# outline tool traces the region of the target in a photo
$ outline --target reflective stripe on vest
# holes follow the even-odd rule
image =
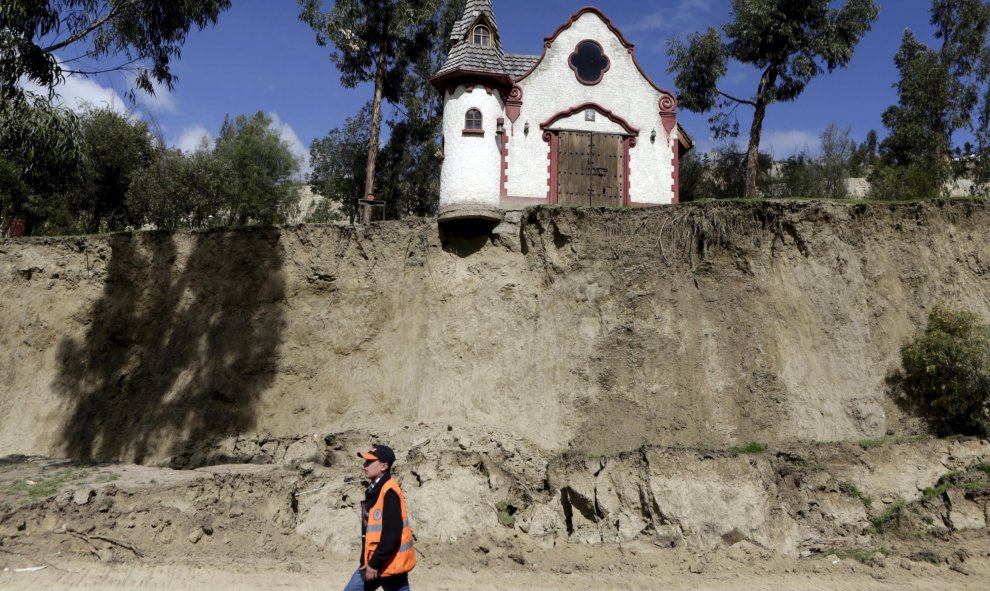
[[[364,563],[367,564],[380,542],[383,529],[383,520],[384,500],[387,492],[391,490],[397,494],[400,503],[402,522],[402,528],[400,546],[394,555],[387,560],[379,571],[379,576],[386,577],[407,573],[415,567],[416,561],[412,532],[408,516],[404,495],[395,480],[390,478],[383,486],[375,503],[368,511],[363,550],[364,554]]]
[[[366,529],[366,532],[379,532],[383,531],[383,525],[379,523],[375,524],[369,524]],[[411,526],[408,519],[403,521],[403,528],[407,528]]]

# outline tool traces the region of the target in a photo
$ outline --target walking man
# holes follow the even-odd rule
[[[415,566],[416,561],[412,535],[404,495],[390,473],[395,461],[395,454],[388,446],[377,444],[368,452],[356,454],[365,460],[363,469],[365,477],[370,483],[364,500],[361,504],[362,538],[362,549],[359,567],[343,591],[373,591],[381,588],[385,591],[409,591],[408,574]]]

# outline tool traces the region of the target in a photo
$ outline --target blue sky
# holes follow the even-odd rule
[[[316,45],[313,32],[299,20],[296,0],[234,0],[233,9],[222,14],[216,27],[191,33],[173,70],[179,79],[173,92],[161,89],[155,97],[142,97],[134,107],[121,98],[130,84],[127,76],[117,73],[86,79],[72,79],[58,90],[69,107],[81,100],[134,112],[160,129],[169,144],[188,149],[217,133],[225,115],[249,114],[262,111],[272,116],[284,137],[301,156],[307,153],[310,142],[329,133],[372,96],[369,84],[349,90],[341,86],[328,49]],[[771,105],[764,126],[763,149],[783,158],[802,148],[817,149],[819,133],[832,122],[851,129],[853,138],[861,140],[871,128],[884,135],[881,113],[897,100],[892,85],[898,76],[892,62],[905,28],[911,28],[924,42],[934,42],[927,19],[931,0],[881,0],[881,14],[872,31],[860,42],[849,68],[815,78],[797,102]],[[666,40],[725,22],[728,12],[729,0],[611,0],[596,4],[636,46],[638,62],[658,85],[677,92],[667,71]],[[493,0],[503,45],[508,53],[540,54],[544,38],[591,0]],[[731,69],[722,89],[731,94],[752,96],[759,75],[755,69],[739,66]],[[706,115],[680,111],[679,120],[704,151],[711,147]],[[739,109],[741,129],[748,133],[752,110]]]

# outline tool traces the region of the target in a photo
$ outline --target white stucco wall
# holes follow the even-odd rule
[[[597,103],[640,130],[637,146],[630,150],[630,199],[635,202],[656,204],[669,203],[673,200],[673,155],[676,148],[676,129],[668,136],[662,125],[659,113],[660,93],[642,76],[629,52],[601,19],[595,13],[586,13],[557,37],[536,69],[518,84],[523,89],[523,103],[520,114],[509,136],[508,178],[507,189],[510,197],[543,198],[547,196],[549,144],[542,139],[543,130],[538,126],[556,114],[586,102]],[[592,87],[581,84],[568,64],[569,57],[579,43],[587,39],[597,40],[612,64],[601,82]],[[590,125],[583,121],[583,112],[574,114],[567,122],[559,121],[551,128],[598,131],[615,134],[618,126],[601,115]],[[655,144],[649,140],[652,130],[657,132]],[[531,133],[524,135],[522,131],[528,121]]]
[[[440,186],[440,207],[461,203],[481,203],[497,207],[500,200],[501,166],[501,156],[498,137],[496,133],[497,119],[504,116],[504,106],[498,91],[489,94],[485,87],[475,87],[470,92],[463,86],[459,86],[451,93],[445,94],[443,122],[444,154]],[[470,108],[479,108],[483,117],[484,136],[464,135],[465,115]]]

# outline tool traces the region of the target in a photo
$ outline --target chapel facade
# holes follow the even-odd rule
[[[453,28],[446,62],[430,81],[443,97],[443,157],[440,192],[440,220],[498,215],[505,210],[540,204],[599,206],[650,206],[677,203],[679,158],[694,145],[677,123],[677,102],[674,94],[657,86],[637,63],[632,45],[601,11],[591,7],[581,9],[544,41],[543,55],[508,54],[503,49],[491,0],[468,0],[463,15]]]

